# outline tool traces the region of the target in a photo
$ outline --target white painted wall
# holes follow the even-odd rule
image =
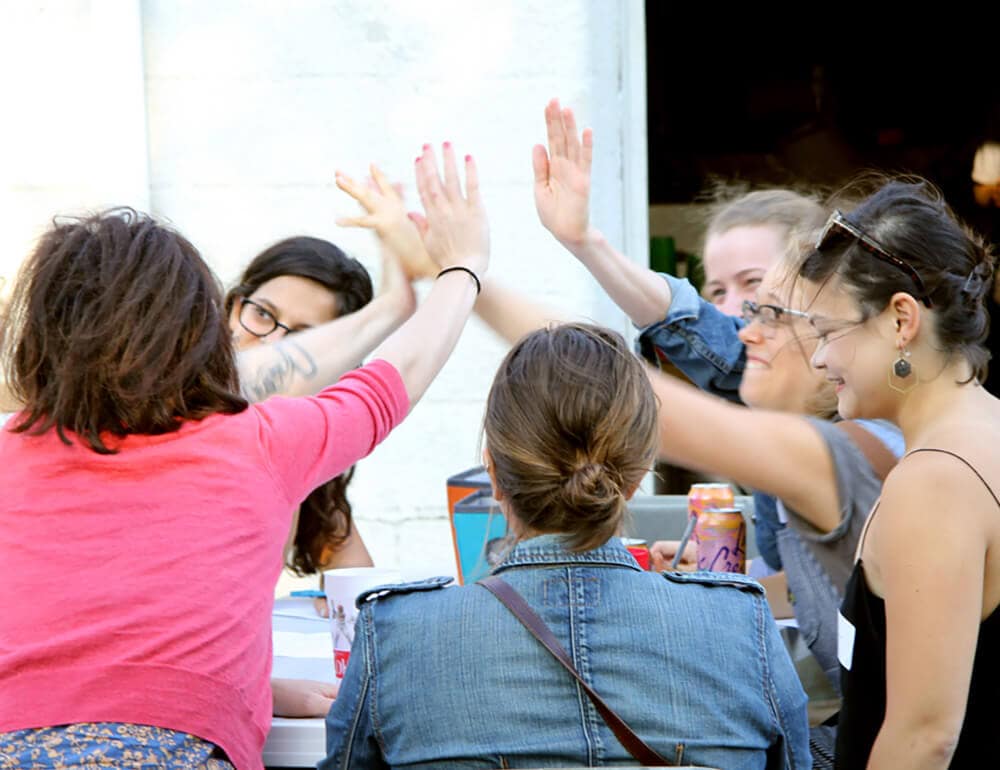
[[[138,0],[32,0],[28,1],[6,0],[0,3],[0,94],[4,117],[0,121],[0,276],[12,277],[34,241],[56,213],[72,213],[126,203],[143,210],[149,206],[140,5]]]
[[[531,147],[545,138],[542,108],[553,95],[577,110],[580,122],[596,131],[593,218],[614,244],[645,244],[645,152],[626,169],[622,149],[645,132],[644,100],[622,86],[643,64],[640,0],[211,0],[53,2],[0,5],[4,29],[13,18],[31,65],[22,71],[16,103],[31,115],[16,141],[31,148],[0,188],[15,200],[15,247],[43,213],[80,203],[127,200],[169,218],[196,243],[227,283],[256,252],[275,240],[301,232],[331,239],[362,260],[378,278],[375,246],[367,234],[337,229],[334,218],[353,209],[331,181],[337,167],[361,176],[372,159],[412,190],[412,161],[423,142],[449,140],[476,156],[492,226],[492,273],[563,309],[626,330],[623,317],[608,303],[590,277],[539,225],[532,202]],[[469,326],[453,358],[410,418],[360,466],[350,493],[361,530],[377,562],[412,564],[453,558],[445,509],[445,478],[477,463],[479,431],[485,395],[504,348],[478,321]],[[641,202],[628,232],[623,209]],[[4,271],[11,269],[16,248],[7,250]]]

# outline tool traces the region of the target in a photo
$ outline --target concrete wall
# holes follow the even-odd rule
[[[625,193],[644,196],[644,187],[624,189],[627,112],[623,65],[640,35],[624,26],[641,8],[637,0],[542,0],[499,2],[482,0],[194,1],[178,0],[46,2],[27,10],[3,6],[4,23],[13,15],[23,28],[24,50],[31,61],[17,101],[28,114],[20,137],[32,151],[16,166],[17,180],[4,186],[19,224],[14,246],[25,240],[21,223],[34,225],[50,212],[82,202],[127,201],[169,218],[200,247],[227,283],[258,250],[283,236],[304,233],[331,239],[362,260],[377,278],[376,247],[368,234],[338,229],[333,219],[354,209],[332,183],[335,168],[360,176],[373,160],[412,190],[412,162],[422,143],[449,140],[477,158],[492,225],[493,274],[565,310],[626,329],[588,274],[543,231],[533,210],[531,145],[545,140],[543,106],[554,95],[576,108],[582,125],[595,128],[593,220],[620,246],[626,234]],[[447,562],[452,558],[443,487],[447,476],[478,463],[478,437],[485,395],[504,348],[479,322],[470,325],[451,361],[407,422],[360,466],[350,492],[361,532],[378,562]],[[5,253],[4,272],[10,272],[16,248]],[[641,241],[646,211],[637,211]]]

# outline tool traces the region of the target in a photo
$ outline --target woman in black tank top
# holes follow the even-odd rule
[[[990,697],[1000,688],[1000,660],[992,654],[1000,642],[1000,528],[1000,402],[980,387],[988,356],[982,344],[988,326],[983,297],[992,285],[992,258],[979,238],[964,229],[929,183],[890,180],[846,216],[835,212],[800,268],[810,302],[807,310],[820,342],[812,361],[837,387],[840,412],[846,418],[887,418],[901,426],[910,451],[886,480],[880,502],[869,519],[846,591],[839,624],[838,654],[842,667],[843,703],[837,745],[838,768],[918,768],[979,767],[992,748],[992,728],[1000,726]]]

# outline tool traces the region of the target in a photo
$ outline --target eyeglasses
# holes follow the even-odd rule
[[[743,300],[741,317],[747,325],[758,320],[765,327],[777,327],[785,316],[797,318],[811,319],[811,315],[805,312],[770,304],[758,304],[749,300]]]
[[[239,323],[246,331],[259,338],[266,337],[279,328],[283,329],[286,334],[292,333],[292,329],[286,325],[278,322],[274,315],[266,308],[250,299],[240,298],[241,305],[239,317]]]
[[[829,240],[839,234],[844,234],[856,240],[859,245],[878,259],[894,266],[905,273],[910,277],[918,291],[918,298],[928,308],[932,308],[932,303],[924,283],[915,269],[904,260],[894,255],[883,247],[875,240],[845,218],[840,211],[834,211],[823,228],[816,242],[815,249],[821,251],[829,244]]]

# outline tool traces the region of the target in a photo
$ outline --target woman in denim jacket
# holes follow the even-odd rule
[[[618,335],[597,327],[572,324],[534,332],[517,344],[502,363],[490,392],[485,420],[485,456],[498,502],[513,533],[514,546],[494,572],[524,597],[566,649],[581,675],[646,743],[672,761],[727,768],[806,768],[810,766],[805,697],[757,583],[740,575],[674,573],[665,575],[642,571],[617,537],[627,503],[655,457],[657,404],[641,365]],[[635,764],[569,674],[492,594],[477,584],[440,591],[446,579],[396,586],[359,597],[358,630],[343,685],[327,720],[328,757],[319,768],[468,768]]]

